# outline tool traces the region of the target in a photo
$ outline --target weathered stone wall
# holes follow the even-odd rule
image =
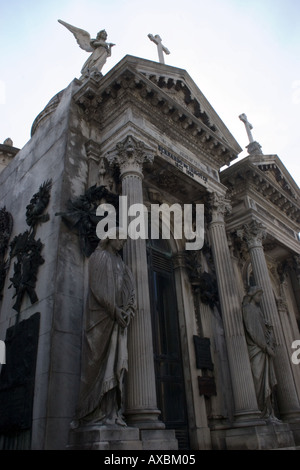
[[[34,399],[32,434],[32,449],[65,448],[68,437],[68,428],[74,412],[79,382],[82,316],[84,301],[84,259],[79,250],[78,236],[67,229],[61,217],[54,214],[64,211],[67,200],[84,192],[87,175],[87,167],[80,127],[80,122],[77,118],[77,108],[72,101],[72,96],[77,85],[75,80],[60,95],[60,99],[51,113],[43,112],[32,138],[0,175],[0,192],[1,202],[12,215],[14,223],[11,239],[29,229],[26,223],[26,207],[43,182],[52,179],[52,184],[50,201],[46,209],[50,217],[48,221],[38,226],[35,239],[40,239],[44,246],[42,252],[44,262],[39,268],[35,290],[39,300],[32,305],[26,293],[22,303],[19,321],[28,318],[36,312],[40,312],[40,326]],[[14,301],[14,287],[8,289],[13,272],[13,260],[12,260],[3,291],[0,318],[0,337],[4,339],[7,328],[16,322],[17,312],[13,309]]]

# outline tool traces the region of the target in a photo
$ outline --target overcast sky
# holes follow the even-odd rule
[[[89,55],[79,47],[72,34],[56,20],[61,19],[89,32],[93,39],[101,29],[107,29],[108,41],[116,44],[102,71],[106,73],[127,54],[151,60],[158,61],[156,45],[148,39],[148,34],[159,34],[171,54],[164,57],[166,64],[186,70],[208,100],[243,149],[248,143],[245,127],[237,116],[244,112],[253,126],[253,137],[261,144],[264,154],[277,154],[299,186],[300,184],[300,119],[300,0],[88,0],[0,0],[0,144],[9,136],[16,147],[22,148],[29,139],[31,126],[36,116],[56,93],[66,87],[75,77],[79,78],[82,65]],[[244,149],[238,158],[246,157],[247,153]]]

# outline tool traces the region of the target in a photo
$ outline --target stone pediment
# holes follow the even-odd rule
[[[181,106],[200,120],[219,137],[225,142],[232,146],[236,150],[237,154],[241,152],[241,148],[214,109],[188,73],[184,69],[168,66],[164,64],[152,62],[145,60],[139,59],[136,69],[168,95]],[[129,55],[125,57],[131,58]]]
[[[99,81],[91,79],[86,80],[74,97],[76,103],[83,108],[85,113],[92,114],[96,121],[98,115],[101,120],[101,109],[107,104],[109,100],[113,100],[109,115],[112,116],[125,94],[130,95],[131,103],[135,104],[146,115],[159,127],[163,127],[164,131],[176,133],[176,137],[180,133],[187,142],[192,142],[194,147],[202,152],[217,165],[221,167],[235,159],[242,149],[201,92],[185,70],[172,67],[159,63],[130,56],[126,56]]]
[[[299,188],[286,169],[280,160],[276,155],[258,155],[245,158],[221,172],[221,182],[228,188],[231,198],[236,201],[246,193],[256,193],[259,197],[275,206],[291,220],[299,224],[300,222],[300,192]]]
[[[277,155],[258,155],[254,157],[250,157],[252,163],[259,168],[278,189],[284,194],[298,201],[299,202],[300,195],[299,188]]]
[[[213,122],[212,118],[209,115],[203,108],[200,104],[198,100],[193,95],[191,91],[183,79],[179,79],[175,77],[171,78],[167,76],[161,75],[156,75],[152,74],[148,76],[145,74],[147,78],[166,93],[181,106],[191,113],[196,117],[202,121],[206,126],[216,133],[222,138],[227,141],[220,131]]]

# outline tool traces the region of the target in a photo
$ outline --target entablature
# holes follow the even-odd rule
[[[230,197],[233,200],[241,199],[247,194],[252,193],[252,197],[258,197],[258,198],[263,206],[266,201],[282,213],[295,224],[300,225],[300,206],[299,199],[294,191],[292,193],[287,191],[264,171],[258,166],[254,165],[250,162],[246,161],[231,171],[225,175],[221,173],[221,181],[228,189]]]
[[[207,114],[200,109],[200,104],[196,105],[196,101],[190,98],[193,103],[191,110],[172,95],[168,94],[164,88],[161,81],[151,80],[144,75],[133,70],[128,65],[120,73],[107,76],[98,82],[91,78],[84,82],[82,86],[73,97],[75,101],[85,113],[89,119],[101,121],[105,108],[111,100],[110,111],[117,113],[122,105],[122,98],[128,94],[132,96],[131,103],[135,105],[142,104],[141,111],[148,107],[147,113],[150,117],[155,112],[155,121],[158,128],[162,124],[165,132],[173,127],[176,132],[181,134],[198,146],[199,151],[204,151],[213,162],[213,166],[220,168],[229,163],[237,157],[237,153],[210,121]],[[182,89],[182,82],[172,80],[172,87]],[[113,115],[109,112],[111,120]],[[188,94],[183,84],[186,95]],[[167,126],[163,125],[167,120]]]

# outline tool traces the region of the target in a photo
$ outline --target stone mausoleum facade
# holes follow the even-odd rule
[[[292,361],[292,343],[299,338],[300,312],[300,190],[277,155],[264,155],[258,142],[249,141],[247,157],[233,163],[242,149],[200,90],[185,70],[127,55],[107,73],[74,80],[51,100],[33,122],[31,139],[21,150],[15,149],[9,139],[0,147],[1,169],[0,179],[1,215],[0,259],[1,265],[0,338],[6,344],[6,364],[2,365],[0,380],[0,449],[191,449],[260,449],[295,448],[300,445],[300,366]],[[126,431],[95,430],[85,433],[70,428],[78,399],[84,310],[87,292],[89,258],[99,241],[95,232],[97,207],[104,202],[118,206],[119,195],[127,196],[129,204],[143,204],[150,211],[152,204],[204,205],[204,243],[200,250],[186,250],[185,239],[169,238],[127,240],[122,257],[133,273],[137,296],[137,313],[128,329],[128,373],[126,377]],[[263,419],[258,404],[242,313],[243,299],[252,285],[264,290],[260,305],[265,321],[272,325],[275,353],[273,360],[277,383],[273,391],[274,420]]]

